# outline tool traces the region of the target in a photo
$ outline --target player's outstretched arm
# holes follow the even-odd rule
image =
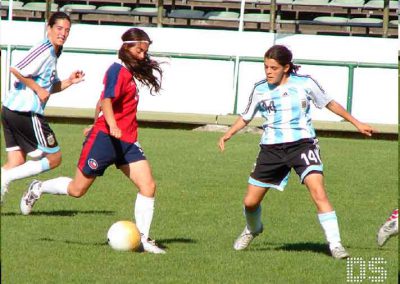
[[[52,93],[55,93],[60,92],[71,86],[71,85],[79,83],[84,80],[85,77],[85,73],[84,72],[80,70],[75,70],[77,71],[73,71],[70,76],[66,79],[62,81],[55,83],[52,89]]]
[[[225,142],[229,140],[232,136],[245,127],[249,122],[250,121],[246,121],[240,116],[225,134],[219,139],[219,143],[218,144],[221,151],[221,152],[224,151],[225,147]]]
[[[340,104],[333,100],[332,101],[328,103],[326,107],[335,114],[340,116],[354,125],[360,133],[361,133],[368,136],[372,136],[372,133],[377,132],[377,131],[367,124],[363,123],[359,121],[344,109]]]

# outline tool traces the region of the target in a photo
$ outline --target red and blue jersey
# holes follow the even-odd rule
[[[122,65],[118,63],[113,63],[109,68],[106,73],[103,80],[104,88],[101,95],[101,100],[107,98],[111,99],[114,114],[117,125],[121,130],[122,134],[120,140],[131,143],[137,142],[137,119],[136,117],[139,98],[136,84],[130,71]],[[109,134],[109,127],[104,117],[101,112],[98,118],[94,125],[94,129],[102,131]]]

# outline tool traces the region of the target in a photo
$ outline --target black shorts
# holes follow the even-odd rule
[[[3,106],[2,109],[2,122],[6,147],[6,151],[12,151],[21,150],[25,153],[34,158],[37,158],[43,155],[43,153],[54,153],[60,150],[54,133],[43,116],[32,112],[19,112],[10,110]]]
[[[295,142],[269,145],[260,145],[260,151],[254,169],[249,178],[249,184],[267,188],[270,187],[283,191],[287,183],[291,169],[293,168],[299,176],[302,183],[303,183],[305,177],[312,172],[316,172],[323,173],[323,164],[320,157],[319,145],[317,139],[306,139]]]

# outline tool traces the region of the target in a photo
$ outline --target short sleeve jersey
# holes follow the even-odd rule
[[[137,142],[137,119],[136,117],[139,98],[136,84],[130,71],[122,65],[118,63],[113,63],[106,72],[103,82],[104,86],[104,89],[101,94],[101,100],[107,98],[111,99],[113,111],[118,128],[120,128],[122,133],[120,140],[131,143]],[[109,134],[109,128],[104,117],[101,112],[94,126],[94,127],[108,134]]]
[[[248,104],[245,110],[241,115],[245,121],[251,121],[257,112],[260,112],[265,121],[263,125],[264,130],[260,144],[275,144],[293,142],[303,139],[310,138],[314,138],[316,134],[311,120],[310,105],[311,101],[317,108],[324,108],[332,99],[319,85],[316,81],[309,76],[304,76],[291,74],[285,84],[278,86],[270,84],[265,80],[256,83],[250,96]]]
[[[56,55],[55,50],[51,42],[47,39],[37,45],[31,48],[21,61],[14,66],[13,66],[22,76],[31,78],[40,86],[51,93],[52,87],[55,83],[60,81],[57,75],[56,64],[57,66],[57,59],[60,54]],[[3,102],[4,106],[11,110],[23,112],[33,112],[39,114],[43,114],[46,103],[41,103],[39,98],[35,92],[21,82],[17,80],[12,89]]]

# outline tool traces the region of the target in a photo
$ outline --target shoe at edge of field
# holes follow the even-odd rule
[[[385,222],[380,228],[377,234],[377,242],[380,247],[381,247],[393,236],[397,235],[398,233],[398,220],[397,218],[395,219],[390,219]]]
[[[247,248],[256,236],[257,236],[263,232],[263,225],[261,225],[261,227],[259,231],[255,232],[251,232],[246,226],[243,231],[235,241],[233,247],[236,250],[243,250]]]
[[[20,209],[22,214],[24,215],[28,215],[30,214],[35,203],[40,197],[41,196],[35,193],[34,194],[34,189],[41,186],[41,182],[37,180],[33,180],[31,184],[29,185],[28,189],[23,195],[20,202]]]

